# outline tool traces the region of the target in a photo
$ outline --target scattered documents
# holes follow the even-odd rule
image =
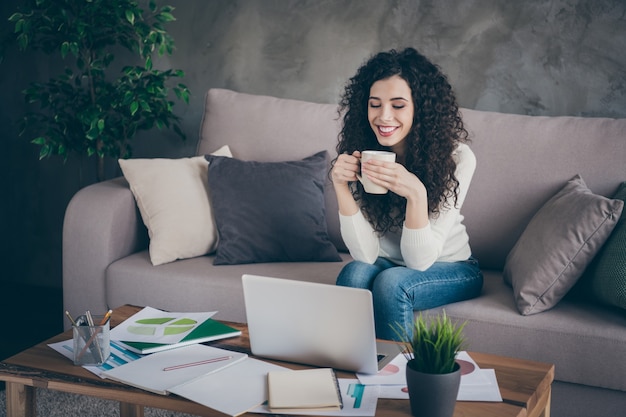
[[[502,398],[499,389],[494,369],[481,369],[466,351],[462,351],[457,354],[457,360],[461,365],[462,376],[459,391],[457,398],[458,401],[478,401],[501,402]],[[404,355],[399,355],[380,371],[374,375],[356,374],[360,382],[367,385],[380,385],[380,398],[405,399],[409,398],[406,388],[406,367],[407,361]]]
[[[240,362],[212,374],[202,376],[186,384],[179,385],[169,390],[172,393],[180,396],[231,416],[237,416],[257,407],[267,401],[267,373],[273,371],[289,369],[253,358],[248,358]]]
[[[227,367],[238,363],[247,358],[245,353],[234,352],[204,345],[196,344],[149,355],[128,364],[103,372],[102,376],[111,379],[142,389],[159,394],[166,395],[173,387],[185,383],[189,383],[199,377],[217,372]]]
[[[343,406],[341,394],[335,372],[330,368],[316,368],[312,369],[277,371],[269,372],[267,376],[268,381],[269,397],[268,404],[270,411],[278,413],[289,413],[300,410],[313,411],[325,411],[340,410]]]
[[[111,342],[111,358],[101,366],[83,366],[89,371],[103,378],[114,376],[118,381],[153,392],[175,394],[232,416],[237,416],[266,402],[268,398],[267,391],[267,372],[288,369],[287,368],[252,358],[243,353],[197,344],[147,355],[137,355]],[[69,359],[73,358],[72,347],[72,339],[48,345]],[[134,363],[145,359],[141,364],[133,366]],[[212,359],[220,359],[206,363],[200,363]],[[190,355],[180,355],[181,351]]]
[[[116,327],[111,332],[111,356],[103,365],[83,367],[103,378],[108,378],[131,386],[162,395],[174,394],[234,417],[249,412],[268,414],[282,414],[328,416],[375,416],[378,398],[409,399],[406,387],[406,356],[399,354],[375,375],[357,374],[358,379],[337,379],[333,368],[320,368],[294,370],[250,357],[244,353],[201,344],[200,342],[241,335],[241,331],[212,319],[213,312],[203,313],[170,313],[146,307]],[[494,369],[481,369],[468,353],[464,351],[457,354],[457,361],[461,366],[461,382],[457,401],[502,401]],[[48,345],[69,359],[73,358],[73,340],[69,340]],[[134,352],[145,352],[147,347],[155,348],[158,352],[147,355]],[[205,336],[198,336],[202,329]]]

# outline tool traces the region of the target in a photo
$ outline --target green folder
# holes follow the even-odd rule
[[[184,346],[199,343],[222,339],[241,335],[241,331],[218,321],[212,319],[208,319],[198,326],[178,343],[170,344],[155,343],[127,341],[115,341],[115,342],[136,353],[143,354],[147,354]]]

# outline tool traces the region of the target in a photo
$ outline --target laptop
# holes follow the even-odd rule
[[[372,298],[371,292],[367,290],[340,286],[244,274],[242,280],[251,351],[254,355],[267,358],[374,375],[401,352],[397,343],[376,342]]]

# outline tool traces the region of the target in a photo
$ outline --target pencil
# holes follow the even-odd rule
[[[219,357],[200,361],[183,364],[171,366],[163,368],[163,371],[168,371],[186,368],[189,367],[212,363],[232,359],[232,356],[222,356],[224,357]]]
[[[106,324],[106,323],[109,319],[112,313],[112,309],[111,311],[110,308],[104,316],[100,323],[100,326],[102,326]]]
[[[77,324],[73,318],[70,314],[68,310],[67,311],[66,309],[65,314],[68,318],[73,326],[77,326]]]

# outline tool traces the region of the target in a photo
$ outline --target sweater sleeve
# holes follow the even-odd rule
[[[372,264],[378,259],[380,243],[379,239],[370,223],[366,220],[361,211],[351,216],[346,216],[339,213],[341,235],[352,257],[356,260],[367,263]]]
[[[476,165],[475,155],[467,145],[461,143],[455,152],[457,162],[456,177],[459,182],[459,193],[457,203],[454,207],[454,201],[450,201],[450,208],[441,211],[437,217],[431,217],[428,225],[420,229],[410,229],[404,226],[400,244],[402,257],[407,267],[419,270],[426,270],[446,252],[452,252],[446,245],[462,247],[467,244],[467,235],[464,228],[461,224],[462,217],[460,213],[460,209],[466,197]]]

